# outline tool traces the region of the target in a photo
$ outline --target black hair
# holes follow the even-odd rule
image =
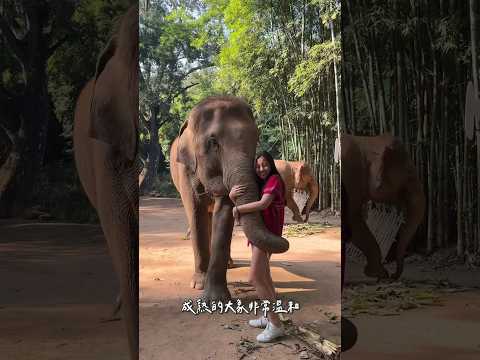
[[[274,159],[270,153],[266,151],[261,151],[263,152],[258,153],[255,158],[255,163],[254,165],[256,166],[257,161],[260,157],[264,157],[267,161],[269,164],[271,169],[269,174],[265,180],[263,180],[256,174],[257,183],[259,187],[259,191],[261,192],[263,187],[269,178],[273,175],[278,175],[280,179],[281,183],[282,181],[284,191],[286,190],[285,185],[275,165]]]

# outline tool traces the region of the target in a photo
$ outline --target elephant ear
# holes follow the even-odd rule
[[[117,47],[117,39],[115,35],[109,39],[109,41],[101,53],[97,60],[95,75],[95,81],[96,81],[105,68],[105,67],[108,62],[113,56]]]
[[[176,161],[186,166],[186,167],[191,173],[195,173],[197,168],[197,163],[193,148],[193,137],[191,131],[187,128],[188,122],[185,122],[180,131],[180,135],[178,139],[177,156]]]
[[[134,62],[134,66],[126,66],[118,62],[115,56],[118,49],[118,37],[113,35],[99,57],[96,69],[93,94],[90,106],[91,121],[89,131],[89,136],[110,145],[124,159],[134,161],[138,145],[138,88],[137,67],[138,61]],[[135,44],[126,44],[134,49]]]

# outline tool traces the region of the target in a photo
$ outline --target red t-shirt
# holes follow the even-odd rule
[[[269,177],[262,190],[262,196],[265,194],[273,194],[274,198],[271,203],[267,208],[262,211],[262,216],[267,229],[274,234],[279,236],[283,235],[282,234],[284,222],[285,192],[283,183],[279,175],[275,174]]]
[[[274,198],[271,203],[266,209],[262,210],[262,215],[266,228],[275,235],[281,236],[283,230],[284,220],[285,192],[283,182],[279,176],[275,174],[270,176],[262,189],[262,194],[273,194]],[[250,242],[247,238],[247,245],[250,246]]]

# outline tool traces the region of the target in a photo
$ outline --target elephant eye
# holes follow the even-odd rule
[[[210,137],[207,142],[208,149],[211,150],[209,149],[214,149],[218,148],[219,144],[217,140],[213,137]]]

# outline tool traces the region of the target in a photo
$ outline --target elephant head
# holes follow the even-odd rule
[[[254,163],[256,146],[259,136],[251,108],[239,98],[223,96],[208,98],[193,108],[186,122],[182,128],[178,146],[177,161],[185,165],[189,173],[193,188],[198,195],[204,192],[216,197],[223,197],[228,195],[228,191],[236,184],[242,184],[247,185],[249,190],[236,201],[238,205],[259,200],[259,191],[254,171]],[[243,214],[242,219],[244,232],[249,240],[255,245],[262,249],[271,253],[281,253],[288,250],[288,241],[267,231],[259,213]]]
[[[301,163],[298,167],[295,168],[295,182],[294,187],[297,189],[305,189],[306,186],[310,183],[312,179],[311,174],[309,168],[305,163]]]
[[[423,220],[425,209],[425,197],[422,184],[417,174],[416,168],[407,151],[399,139],[392,137],[387,137],[388,142],[377,155],[376,161],[372,161],[370,184],[370,198],[375,201],[397,204],[401,206],[405,213],[405,222],[400,229],[398,239],[391,247],[386,258],[386,262],[390,262],[396,259],[397,267],[395,274],[391,277],[396,278],[400,277],[403,270],[403,263],[407,248],[417,229]]]
[[[319,192],[319,187],[316,179],[312,172],[312,170],[309,165],[302,161],[299,166],[295,169],[295,183],[294,187],[298,189],[307,189],[309,193],[309,196],[305,207],[302,212],[306,215],[305,218],[305,222],[307,222],[309,218],[310,211],[314,203],[318,196]]]

